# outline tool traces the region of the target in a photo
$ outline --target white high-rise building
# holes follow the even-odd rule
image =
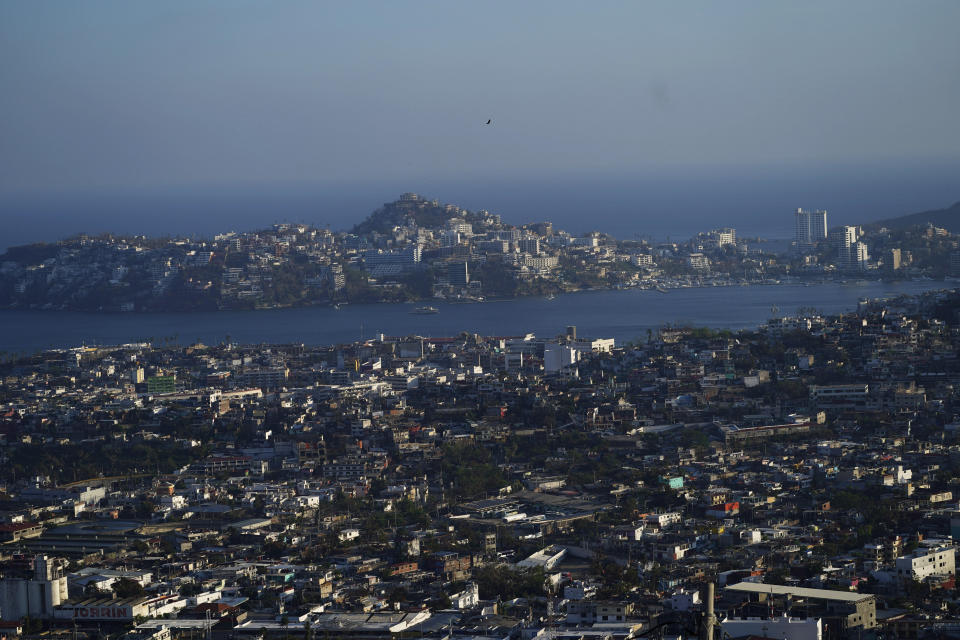
[[[452,231],[456,232],[462,236],[472,236],[472,224],[471,224],[460,218],[452,218],[447,221],[447,228]]]
[[[461,243],[462,236],[458,231],[451,229],[443,231],[441,238],[441,246],[446,247],[450,247],[458,245]]]
[[[844,249],[848,248],[858,241],[858,227],[846,225],[836,228],[830,232],[830,236],[831,242],[836,249]]]
[[[862,242],[856,242],[849,250],[850,267],[853,269],[863,270],[867,268],[869,257],[868,246]]]
[[[837,252],[837,264],[840,268],[850,270],[861,270],[866,269],[869,258],[868,248],[865,243],[858,241],[858,227],[846,225],[835,229],[829,232],[831,243]]]
[[[728,245],[736,245],[736,230],[732,228],[722,228],[712,231],[711,233],[716,241],[718,247],[722,247]]]
[[[539,255],[540,251],[540,242],[538,237],[530,235],[532,236],[525,236],[520,238],[517,243],[519,251],[523,253],[527,253],[533,255]]]
[[[827,212],[823,210],[810,211],[798,208],[795,214],[795,241],[796,245],[799,250],[808,250],[827,237]]]

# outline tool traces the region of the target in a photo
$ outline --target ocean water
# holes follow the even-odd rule
[[[383,203],[394,200],[406,190],[472,209],[484,208],[502,215],[505,222],[518,224],[546,220],[574,234],[598,229],[621,238],[681,239],[720,226],[734,226],[741,237],[791,238],[794,211],[798,207],[828,209],[830,225],[856,224],[950,205],[960,199],[960,160],[953,161],[893,162],[851,165],[668,168],[630,172],[587,171],[555,174],[500,175],[453,178],[421,176],[413,178],[371,178],[364,181],[311,184],[158,189],[137,191],[116,190],[78,193],[0,194],[0,249],[29,242],[53,241],[78,232],[206,236],[229,230],[256,230],[281,221],[304,222],[340,230],[349,229]]]
[[[433,303],[440,311],[431,315],[414,314],[416,304],[345,305],[339,310],[327,307],[251,311],[190,313],[106,314],[9,310],[0,311],[0,352],[29,353],[44,349],[91,345],[112,345],[137,341],[216,344],[226,339],[245,344],[272,343],[339,344],[383,334],[390,335],[452,336],[464,331],[489,336],[515,336],[531,332],[543,338],[561,334],[568,325],[577,325],[579,336],[614,337],[618,343],[646,339],[646,332],[668,324],[736,329],[752,328],[776,315],[791,315],[803,306],[829,314],[855,309],[861,298],[881,298],[947,287],[946,283],[933,281],[861,282],[809,285],[766,285],[677,289],[664,293],[637,290],[584,292],[561,295],[553,299],[527,298],[469,304]]]

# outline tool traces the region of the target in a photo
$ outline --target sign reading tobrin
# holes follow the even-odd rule
[[[79,606],[74,608],[73,612],[76,619],[105,620],[129,620],[133,618],[130,606]]]

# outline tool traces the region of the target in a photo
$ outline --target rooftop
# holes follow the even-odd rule
[[[781,595],[807,599],[832,600],[851,602],[857,602],[874,598],[874,595],[859,593],[797,587],[747,582],[741,582],[726,587],[726,590],[743,593]]]

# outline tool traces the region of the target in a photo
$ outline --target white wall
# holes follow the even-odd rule
[[[722,620],[720,624],[723,635],[728,635],[732,637],[739,637],[751,635],[788,640],[822,640],[822,624],[820,619],[799,619],[784,617],[770,619],[763,619],[755,618]]]

